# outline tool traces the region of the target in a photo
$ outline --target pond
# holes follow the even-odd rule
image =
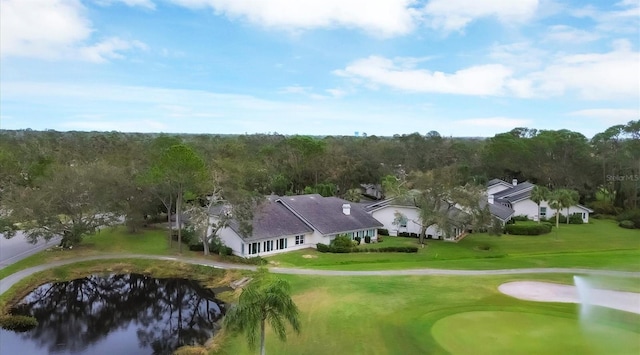
[[[67,282],[48,283],[39,287],[25,297],[13,310],[14,314],[30,315],[38,319],[38,326],[30,331],[18,333],[0,329],[0,354],[169,354],[182,345],[203,344],[219,329],[220,320],[225,312],[224,303],[216,299],[214,291],[203,287],[193,280],[174,278],[158,279],[138,274],[119,274],[103,276],[92,276]]]

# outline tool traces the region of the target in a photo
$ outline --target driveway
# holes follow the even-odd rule
[[[0,232],[0,269],[5,267],[29,256],[50,247],[58,245],[60,241],[59,237],[54,238],[47,242],[41,241],[36,244],[32,244],[27,241],[23,232],[19,231],[13,238],[7,239]]]

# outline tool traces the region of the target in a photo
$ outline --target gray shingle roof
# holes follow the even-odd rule
[[[508,183],[500,179],[492,179],[487,183],[487,187],[488,187],[499,184],[508,184]]]
[[[513,202],[528,198],[531,194],[531,191],[535,185],[528,182],[524,182],[517,185],[507,189],[494,194],[494,199],[497,201],[502,201]]]
[[[309,194],[311,195],[289,196],[281,197],[278,201],[282,202],[298,215],[322,234],[325,235],[364,229],[377,228],[384,225],[367,213],[362,206],[336,197],[323,197],[318,194]],[[342,207],[343,204],[351,204],[350,215],[344,215]]]
[[[489,209],[491,214],[496,217],[504,221],[508,220],[515,212],[513,209],[503,205],[493,203],[495,204],[489,204]]]
[[[296,235],[312,232],[314,230],[281,203],[270,198],[268,198],[258,205],[254,213],[252,224],[253,229],[251,236],[246,237],[246,239],[257,239]],[[233,219],[228,226],[241,236],[239,223]]]

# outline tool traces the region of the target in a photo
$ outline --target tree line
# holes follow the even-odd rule
[[[178,226],[184,211],[201,212],[220,202],[229,202],[238,208],[232,215],[249,219],[255,196],[319,193],[325,196],[335,195],[354,201],[360,199],[360,184],[380,184],[390,176],[400,181],[447,172],[450,186],[483,185],[492,178],[527,180],[552,190],[565,189],[578,191],[580,203],[590,206],[600,213],[615,214],[638,207],[640,180],[640,121],[631,121],[625,125],[613,126],[589,139],[580,133],[568,130],[542,130],[519,128],[484,139],[444,137],[435,131],[383,137],[309,136],[286,136],[278,134],[227,135],[198,134],[194,135],[103,132],[71,132],[16,130],[0,130],[0,227],[7,233],[15,223],[38,225],[29,235],[34,239],[60,235],[69,246],[77,243],[82,233],[91,232],[124,216],[127,224],[133,232],[155,216],[176,216]]]

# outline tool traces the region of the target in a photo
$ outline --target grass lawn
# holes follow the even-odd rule
[[[471,234],[458,243],[454,243],[435,240],[427,240],[427,246],[419,250],[417,254],[391,253],[362,253],[342,254],[320,253],[312,249],[298,251],[276,255],[268,258],[271,263],[284,267],[296,267],[326,269],[362,270],[424,268],[485,269],[536,267],[578,267],[640,271],[640,231],[620,228],[612,220],[593,220],[591,224],[575,225],[562,225],[549,234],[538,236],[525,236],[505,235],[498,237],[481,234]],[[389,237],[384,236],[382,243],[365,245],[362,247],[405,246],[418,246],[417,238]]]
[[[527,279],[571,283],[571,275],[536,275],[469,277],[450,276],[444,277],[415,276],[397,277],[329,277],[288,275],[283,277],[290,281],[294,292],[294,300],[301,310],[302,331],[300,335],[290,334],[286,343],[280,342],[270,330],[267,335],[267,353],[276,354],[433,354],[456,353],[460,354],[495,353],[635,354],[640,352],[640,315],[601,308],[585,328],[578,318],[578,306],[573,304],[533,302],[519,300],[499,293],[496,288],[503,282]],[[225,338],[219,354],[253,354],[242,336]],[[621,284],[628,282],[617,280]]]
[[[178,254],[178,246],[177,242],[172,243],[171,249],[168,245],[167,231],[162,229],[148,229],[135,234],[128,233],[124,227],[118,227],[101,230],[97,235],[85,237],[80,245],[70,250],[61,250],[53,248],[51,250],[40,252],[8,266],[0,270],[0,279],[5,277],[19,270],[42,264],[47,262],[91,255],[99,254],[118,253],[165,255],[174,255]],[[197,255],[198,254],[190,251],[183,244],[182,255],[189,256]]]

